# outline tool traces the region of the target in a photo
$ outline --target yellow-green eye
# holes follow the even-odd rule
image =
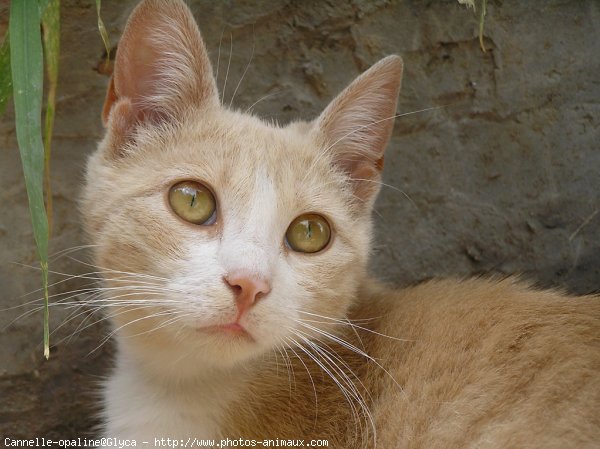
[[[171,207],[176,214],[184,220],[194,224],[212,224],[215,215],[216,207],[216,202],[214,196],[208,188],[198,182],[192,181],[183,181],[172,186],[169,192],[168,199]]]
[[[313,253],[321,250],[326,247],[330,240],[331,234],[330,227],[326,219],[319,215],[315,214],[305,214],[296,218],[290,225],[286,233],[286,242],[294,251],[308,253]]]

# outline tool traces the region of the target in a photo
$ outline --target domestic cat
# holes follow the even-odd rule
[[[191,439],[215,439],[223,447],[299,444],[342,448],[588,448],[600,446],[600,298],[570,297],[551,291],[538,291],[513,279],[436,280],[402,290],[386,288],[367,276],[367,262],[372,234],[371,211],[379,188],[385,148],[391,135],[403,65],[398,55],[384,58],[350,84],[315,120],[279,127],[221,105],[206,49],[192,14],[182,1],[145,0],[133,11],[122,36],[103,112],[107,134],[89,161],[82,205],[86,233],[94,247],[94,263],[103,271],[105,296],[102,301],[112,322],[117,351],[115,368],[104,386],[103,436],[155,445],[168,438],[182,446]]]

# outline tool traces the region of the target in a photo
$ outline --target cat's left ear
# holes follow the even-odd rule
[[[393,54],[381,60],[360,76],[330,103],[316,121],[317,130],[325,140],[325,144],[333,154],[335,165],[347,174],[351,181],[354,195],[364,201],[371,201],[379,190],[380,173],[383,167],[384,152],[392,133],[403,69],[402,58]]]

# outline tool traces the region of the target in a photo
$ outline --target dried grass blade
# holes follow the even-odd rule
[[[486,53],[486,51],[483,39],[483,34],[485,18],[487,11],[486,12],[487,4],[487,0],[482,0],[480,16],[479,31],[479,40],[480,46],[483,52]]]
[[[96,6],[98,21],[98,28],[103,42],[105,47],[106,53],[106,58],[105,65],[107,68],[110,64],[111,50],[110,40],[106,29],[101,17],[101,0],[96,0]]]

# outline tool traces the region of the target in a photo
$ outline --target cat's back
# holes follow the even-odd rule
[[[374,318],[371,330],[391,337],[384,337],[370,332],[365,342],[371,355],[387,369],[389,375],[373,363],[368,378],[375,393],[373,410],[379,430],[378,446],[388,448],[447,448],[451,447],[504,448],[510,447],[529,448],[600,447],[600,297],[568,297],[555,292],[535,290],[512,279],[497,281],[475,279],[466,281],[433,281],[401,291],[394,291],[372,284],[363,291],[361,306],[356,312],[355,319]]]

